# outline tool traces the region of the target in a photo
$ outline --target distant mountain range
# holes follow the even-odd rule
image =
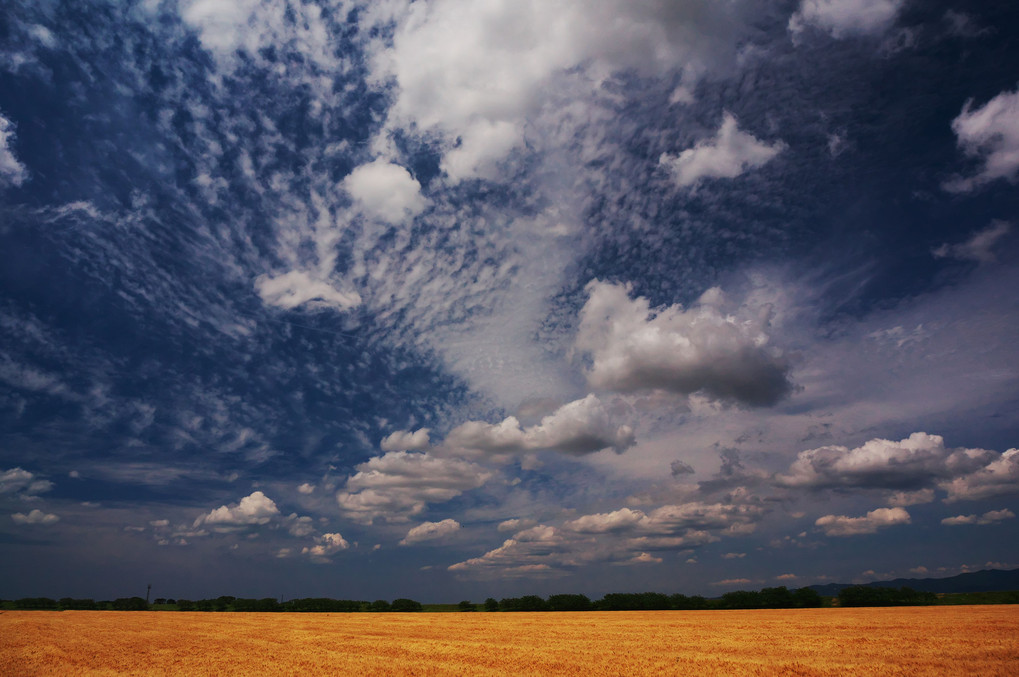
[[[956,593],[989,592],[1019,590],[1019,569],[1007,570],[998,570],[994,569],[961,574],[945,578],[899,578],[891,580],[870,582],[861,585],[872,587],[908,587],[917,591],[937,593]],[[807,586],[823,596],[837,596],[841,590],[855,584],[834,583],[830,584]]]

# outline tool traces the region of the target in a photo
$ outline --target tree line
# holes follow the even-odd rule
[[[528,611],[556,612],[565,611],[773,609],[814,608],[825,606],[825,598],[809,587],[792,590],[781,586],[752,591],[728,592],[717,598],[652,592],[636,593],[610,593],[595,601],[582,594],[554,594],[545,598],[535,595],[497,599],[490,597],[479,605],[465,599],[456,606],[461,611],[513,612]],[[113,610],[130,611],[151,609],[212,612],[423,612],[423,605],[415,600],[404,598],[369,601],[322,598],[300,598],[282,602],[272,598],[255,599],[221,596],[216,598],[196,600],[157,598],[153,607],[140,597],[120,598],[110,601],[67,598],[22,598],[9,603],[16,609],[51,610]],[[864,586],[849,586],[840,591],[834,604],[845,607],[925,605],[937,603],[938,599],[934,593],[917,591],[907,587],[891,588]],[[0,606],[8,605],[0,599]]]

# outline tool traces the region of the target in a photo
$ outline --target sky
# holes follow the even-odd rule
[[[447,601],[532,594],[658,591],[693,594],[1019,567],[1019,193],[1019,6],[1004,0],[557,0],[7,0],[0,25],[0,597],[126,597],[152,589],[153,597],[310,597]]]

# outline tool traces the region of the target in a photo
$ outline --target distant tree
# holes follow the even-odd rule
[[[907,587],[898,588],[871,586],[850,586],[840,591],[838,597],[839,605],[844,607],[889,606],[923,605],[936,603],[936,595],[928,592],[919,592]]]
[[[213,611],[214,607],[214,600],[208,599],[201,599],[203,600],[198,600],[194,603],[194,607],[196,611],[205,612],[209,612]]]
[[[232,604],[236,598],[232,596],[220,596],[214,600],[213,605],[215,611],[220,612],[226,611]]]
[[[183,599],[179,599],[176,603],[179,611],[193,611],[195,608],[195,604],[191,600]]]
[[[661,593],[646,592],[644,593],[611,593],[607,594],[595,604],[596,608],[603,610],[662,610],[671,608],[671,602],[668,596]]]
[[[703,596],[694,596],[690,597],[680,594],[669,595],[670,608],[678,610],[701,610],[711,608],[708,602]]]
[[[471,612],[476,611],[476,607],[470,600],[464,600],[458,603],[458,607],[459,611],[466,612]]]
[[[158,605],[163,605],[167,604],[167,600],[164,598],[156,598],[153,603],[153,604]]]
[[[485,611],[490,612],[499,611],[499,603],[495,598],[490,597],[485,600],[484,605]]]
[[[59,600],[59,608],[66,610],[94,610],[98,607],[93,599],[81,599],[63,598]]]
[[[591,600],[586,596],[582,594],[558,594],[549,596],[547,600],[547,605],[550,610],[555,611],[586,611],[591,609],[592,605]]]
[[[796,590],[792,593],[793,597],[794,606],[798,608],[818,608],[823,606],[824,602],[823,598],[817,591],[807,587],[803,587]]]
[[[533,595],[529,595],[517,598],[503,598],[498,603],[500,611],[545,611],[549,610],[548,604],[540,597]]]
[[[383,599],[379,599],[371,603],[368,607],[368,611],[373,612],[388,612],[392,610],[392,605],[388,601]]]
[[[113,601],[113,609],[119,611],[143,611],[148,610],[148,605],[144,598],[135,596],[128,598],[119,598]]]
[[[402,598],[394,599],[391,605],[391,610],[395,612],[418,612],[423,610],[422,605],[418,602],[410,599]]]
[[[764,588],[759,592],[761,608],[779,609],[784,608],[793,608],[795,605],[794,595],[784,586],[778,587]]]
[[[36,598],[22,598],[14,601],[15,609],[34,610],[58,610],[58,605],[57,601],[50,598],[40,597]]]
[[[167,598],[164,603],[169,605],[173,605],[176,604],[176,600],[172,598]]]

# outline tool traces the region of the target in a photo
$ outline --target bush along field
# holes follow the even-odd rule
[[[696,610],[752,609],[794,609],[799,608],[952,605],[1019,604],[1019,591],[967,593],[934,593],[917,591],[907,587],[891,588],[853,586],[842,589],[836,597],[824,597],[810,588],[790,590],[783,586],[753,591],[733,591],[716,598],[651,592],[637,593],[610,593],[595,601],[582,594],[554,594],[544,598],[534,595],[498,599],[490,598],[477,604],[467,599],[455,604],[424,604],[408,598],[368,601],[321,598],[301,598],[283,601],[272,598],[253,599],[228,596],[197,600],[158,598],[151,604],[141,597],[119,598],[114,600],[25,598],[9,601],[0,600],[0,609],[31,610],[197,611],[204,612],[315,612],[346,613],[411,612],[522,612]]]

